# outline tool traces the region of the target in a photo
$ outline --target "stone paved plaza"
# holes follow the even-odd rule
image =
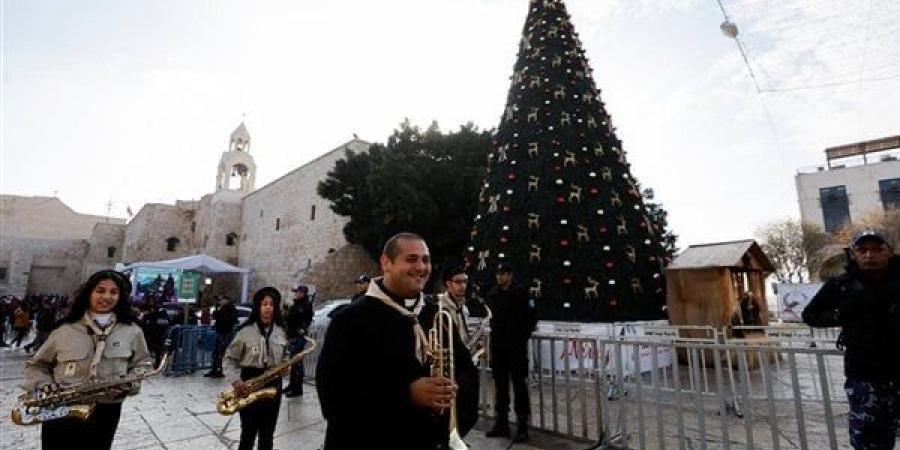
[[[140,395],[126,399],[113,449],[166,449],[171,450],[186,449],[195,450],[236,449],[240,431],[239,417],[223,417],[215,411],[214,399],[224,386],[224,381],[204,378],[201,373],[178,377],[159,377],[145,381]],[[325,426],[313,386],[308,386],[303,397],[284,399],[275,436],[275,449],[316,450],[323,445]],[[11,423],[9,413],[21,391],[18,386],[22,379],[22,367],[27,357],[22,351],[2,349],[0,355],[0,450],[28,450],[40,448],[39,438],[40,426],[21,427]],[[537,449],[560,450],[572,450],[586,448],[590,444],[573,442],[534,432],[530,444],[513,444],[507,439],[486,439],[482,432],[490,426],[482,420],[466,439],[471,449],[500,450],[533,450]]]

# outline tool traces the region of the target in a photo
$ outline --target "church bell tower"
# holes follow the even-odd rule
[[[231,134],[228,150],[222,153],[219,163],[216,185],[216,191],[230,190],[248,194],[254,190],[256,170],[255,162],[249,153],[250,145],[250,136],[243,121]],[[230,186],[233,181],[237,186]]]

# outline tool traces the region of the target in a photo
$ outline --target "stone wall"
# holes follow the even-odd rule
[[[367,151],[369,144],[360,140],[353,140],[296,169],[245,197],[242,206],[242,228],[239,252],[241,265],[252,269],[251,289],[269,285],[286,292],[299,281],[304,271],[323,261],[332,253],[346,245],[342,230],[347,219],[331,212],[327,201],[318,196],[316,189],[318,182],[324,179],[337,161],[345,156],[345,149],[349,148],[357,153]]]
[[[0,280],[0,294],[21,296],[27,293],[37,294],[46,293],[71,294],[81,282],[83,262],[88,250],[87,240],[81,239],[49,239],[12,237],[0,236],[0,267],[7,267],[7,275],[5,279]]]
[[[100,223],[95,226],[88,242],[88,250],[84,259],[81,279],[85,280],[92,274],[100,270],[115,268],[116,263],[121,262],[126,229],[126,225],[118,224],[110,224]]]
[[[299,278],[300,282],[316,286],[316,302],[320,303],[337,298],[350,298],[356,291],[354,282],[360,274],[364,273],[373,276],[381,273],[377,262],[371,259],[367,252],[361,246],[348,244],[327,256],[323,261],[306,270],[302,271]]]
[[[221,190],[213,194],[206,195],[201,199],[199,209],[195,217],[196,224],[195,239],[201,252],[219,259],[233,265],[239,265],[239,251],[241,227],[241,201],[243,194],[239,192]],[[232,245],[228,245],[228,236],[232,232],[235,238]]]
[[[195,253],[196,248],[193,242],[192,223],[194,219],[195,211],[170,205],[160,204],[145,204],[138,213],[128,224],[125,234],[122,260],[127,263],[131,263],[139,261],[153,261],[166,260],[190,255]],[[176,237],[180,242],[174,251],[168,251],[166,240],[170,237]]]
[[[91,235],[94,225],[100,223],[125,224],[123,219],[81,214],[74,211],[55,197],[35,197],[0,195],[0,236],[9,237],[57,239],[88,239]]]

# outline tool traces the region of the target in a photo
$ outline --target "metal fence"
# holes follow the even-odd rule
[[[775,449],[849,449],[847,430],[847,401],[843,386],[843,355],[835,346],[838,329],[814,329],[798,325],[717,329],[710,327],[638,323],[608,325],[599,337],[573,333],[538,333],[531,338],[529,388],[532,413],[530,427],[578,441],[594,443],[604,449]],[[494,413],[495,394],[489,366],[484,359],[478,364],[481,371],[480,402],[482,415],[490,418]],[[314,378],[318,350],[306,358],[306,376]],[[310,337],[321,343],[325,330],[312,330]]]
[[[197,370],[211,368],[216,345],[216,334],[214,328],[210,326],[186,326],[178,325],[170,328],[167,333],[167,339],[171,339],[172,345],[172,360],[165,372],[165,376],[175,376],[192,373]]]
[[[531,339],[532,365],[530,387],[532,409],[531,426],[555,434],[618,449],[828,449],[849,448],[846,429],[847,401],[842,386],[843,354],[834,347],[835,330],[813,331],[804,327],[757,327],[744,330],[742,339],[717,330],[700,327],[668,327],[652,326],[643,328],[639,335],[594,337],[538,334]],[[493,413],[494,391],[488,367],[482,362],[482,405],[485,416]]]

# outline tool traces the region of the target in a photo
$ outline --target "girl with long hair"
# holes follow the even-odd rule
[[[242,325],[225,353],[225,364],[226,374],[238,396],[245,396],[249,394],[245,381],[260,375],[272,366],[288,359],[287,342],[282,316],[281,295],[274,287],[264,287],[257,291],[252,297],[252,311],[247,321]],[[280,377],[271,382],[270,386],[276,388],[277,392],[275,398],[258,400],[239,411],[241,422],[241,433],[239,450],[251,450],[258,439],[258,450],[269,450],[273,449],[273,438],[281,402],[282,390],[282,382]],[[286,375],[290,369],[288,367],[281,375]]]
[[[69,313],[59,323],[36,353],[25,365],[25,380],[22,387],[27,390],[63,387],[77,385],[92,379],[104,380],[118,378],[139,370],[152,369],[152,362],[142,330],[135,322],[130,302],[131,283],[122,273],[112,270],[104,270],[93,274],[78,290]],[[126,388],[110,388],[104,397],[98,399],[94,412],[85,420],[64,417],[42,423],[41,437],[43,449],[71,449],[73,444],[82,448],[103,449],[111,448],[120,417],[124,396],[137,394],[140,385],[136,383]]]

